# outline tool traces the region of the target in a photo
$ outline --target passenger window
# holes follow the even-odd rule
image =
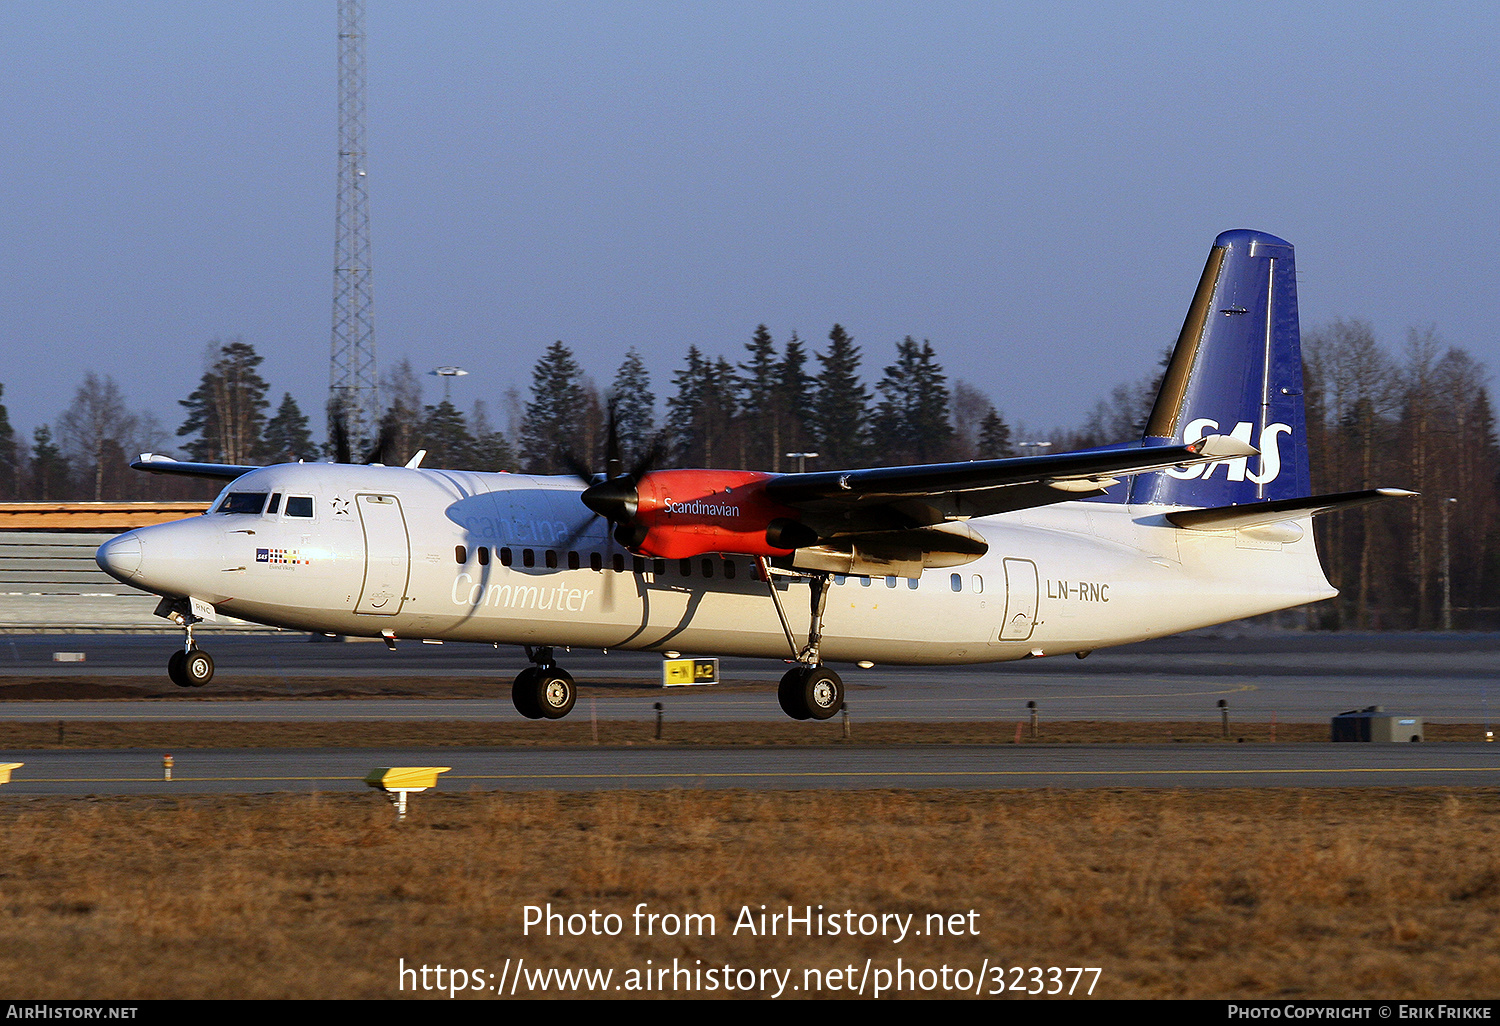
[[[919,586],[920,578],[908,578],[907,582],[909,590],[917,590]]]
[[[712,579],[713,575],[713,561],[705,557],[701,562],[702,576],[706,579]]]
[[[614,553],[612,559],[612,564],[613,570],[617,573],[624,573],[625,565],[624,555],[621,553]]]
[[[977,574],[972,576],[972,591],[977,594],[984,592],[982,576]]]
[[[527,548],[522,550],[522,559],[524,568],[533,568],[535,565],[535,555],[534,550]]]
[[[590,565],[592,570],[597,571],[602,571],[603,565],[602,554],[597,552],[592,552],[590,555]]]
[[[833,578],[835,585],[844,585],[847,579],[846,575],[840,574],[835,574]]]
[[[513,555],[512,550],[508,547],[502,547],[500,550],[500,559],[503,566],[510,567],[513,562]]]
[[[885,582],[888,589],[893,589],[897,587],[897,577],[888,575],[885,579]]]
[[[289,517],[310,518],[314,517],[314,506],[312,496],[290,496],[286,499],[285,516]]]
[[[488,547],[482,546],[477,549],[478,561],[480,565],[487,566],[490,562],[490,551]]]
[[[545,563],[547,568],[552,569],[556,569],[558,565],[558,560],[556,550],[545,550]]]
[[[569,551],[568,556],[568,567],[572,570],[576,570],[580,568],[580,555],[575,551]]]
[[[689,558],[680,559],[680,572],[683,577],[691,577],[692,564]]]
[[[653,561],[653,573],[658,576],[664,576],[666,572],[666,561],[661,559],[657,559]]]
[[[456,562],[461,565],[467,562],[467,550],[465,545],[457,545],[455,548],[455,554]]]
[[[870,577],[866,576],[865,577],[861,577],[860,582],[861,586],[866,588],[870,587],[872,582]]]
[[[951,589],[953,592],[958,593],[962,591],[962,579],[960,574],[954,573],[950,577]]]
[[[632,571],[636,574],[645,574],[646,563],[644,558],[640,556],[632,556]]]
[[[735,561],[731,560],[724,560],[723,565],[724,578],[729,579],[734,579],[736,575]]]

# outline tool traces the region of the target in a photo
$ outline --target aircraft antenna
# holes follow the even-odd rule
[[[373,321],[371,253],[365,138],[366,72],[363,0],[338,0],[339,116],[339,159],[330,379],[329,419],[342,419],[349,444],[356,452],[368,445],[380,415]]]

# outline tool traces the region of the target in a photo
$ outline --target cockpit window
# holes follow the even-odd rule
[[[313,498],[309,496],[288,496],[286,500],[285,516],[292,517],[312,518],[314,514]]]
[[[264,510],[269,493],[255,492],[253,493],[230,493],[226,495],[217,512],[225,514],[259,514]]]

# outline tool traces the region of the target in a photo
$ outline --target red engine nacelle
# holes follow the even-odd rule
[[[684,558],[714,551],[766,556],[787,555],[793,548],[815,542],[816,534],[797,521],[798,512],[767,499],[763,485],[777,475],[758,472],[709,470],[667,470],[648,473],[637,483],[637,510],[631,522],[646,532],[637,550],[644,554],[665,558]]]

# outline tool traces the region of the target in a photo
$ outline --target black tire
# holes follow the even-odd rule
[[[167,668],[169,679],[178,686],[186,688],[194,686],[186,677],[183,664],[186,658],[186,652],[179,650],[172,654],[168,661]]]
[[[212,657],[202,650],[194,649],[184,654],[182,665],[182,674],[190,687],[201,687],[207,684],[214,678],[214,663]]]
[[[842,706],[844,698],[844,690],[841,678],[833,671],[820,666],[808,671],[805,677],[803,688],[803,703],[808,713],[808,717],[817,720],[826,720],[834,716]]]
[[[512,690],[512,700],[518,712],[530,719],[540,719],[543,715],[538,698],[539,692],[537,679],[541,671],[534,665],[522,670],[514,680]]]
[[[798,666],[790,670],[782,677],[778,690],[778,698],[782,709],[790,717],[797,720],[807,720],[811,714],[806,703],[806,678],[809,672],[807,668]]]
[[[562,719],[573,709],[576,699],[576,686],[572,677],[562,669],[554,668],[540,672],[536,697],[542,715],[551,719]]]

